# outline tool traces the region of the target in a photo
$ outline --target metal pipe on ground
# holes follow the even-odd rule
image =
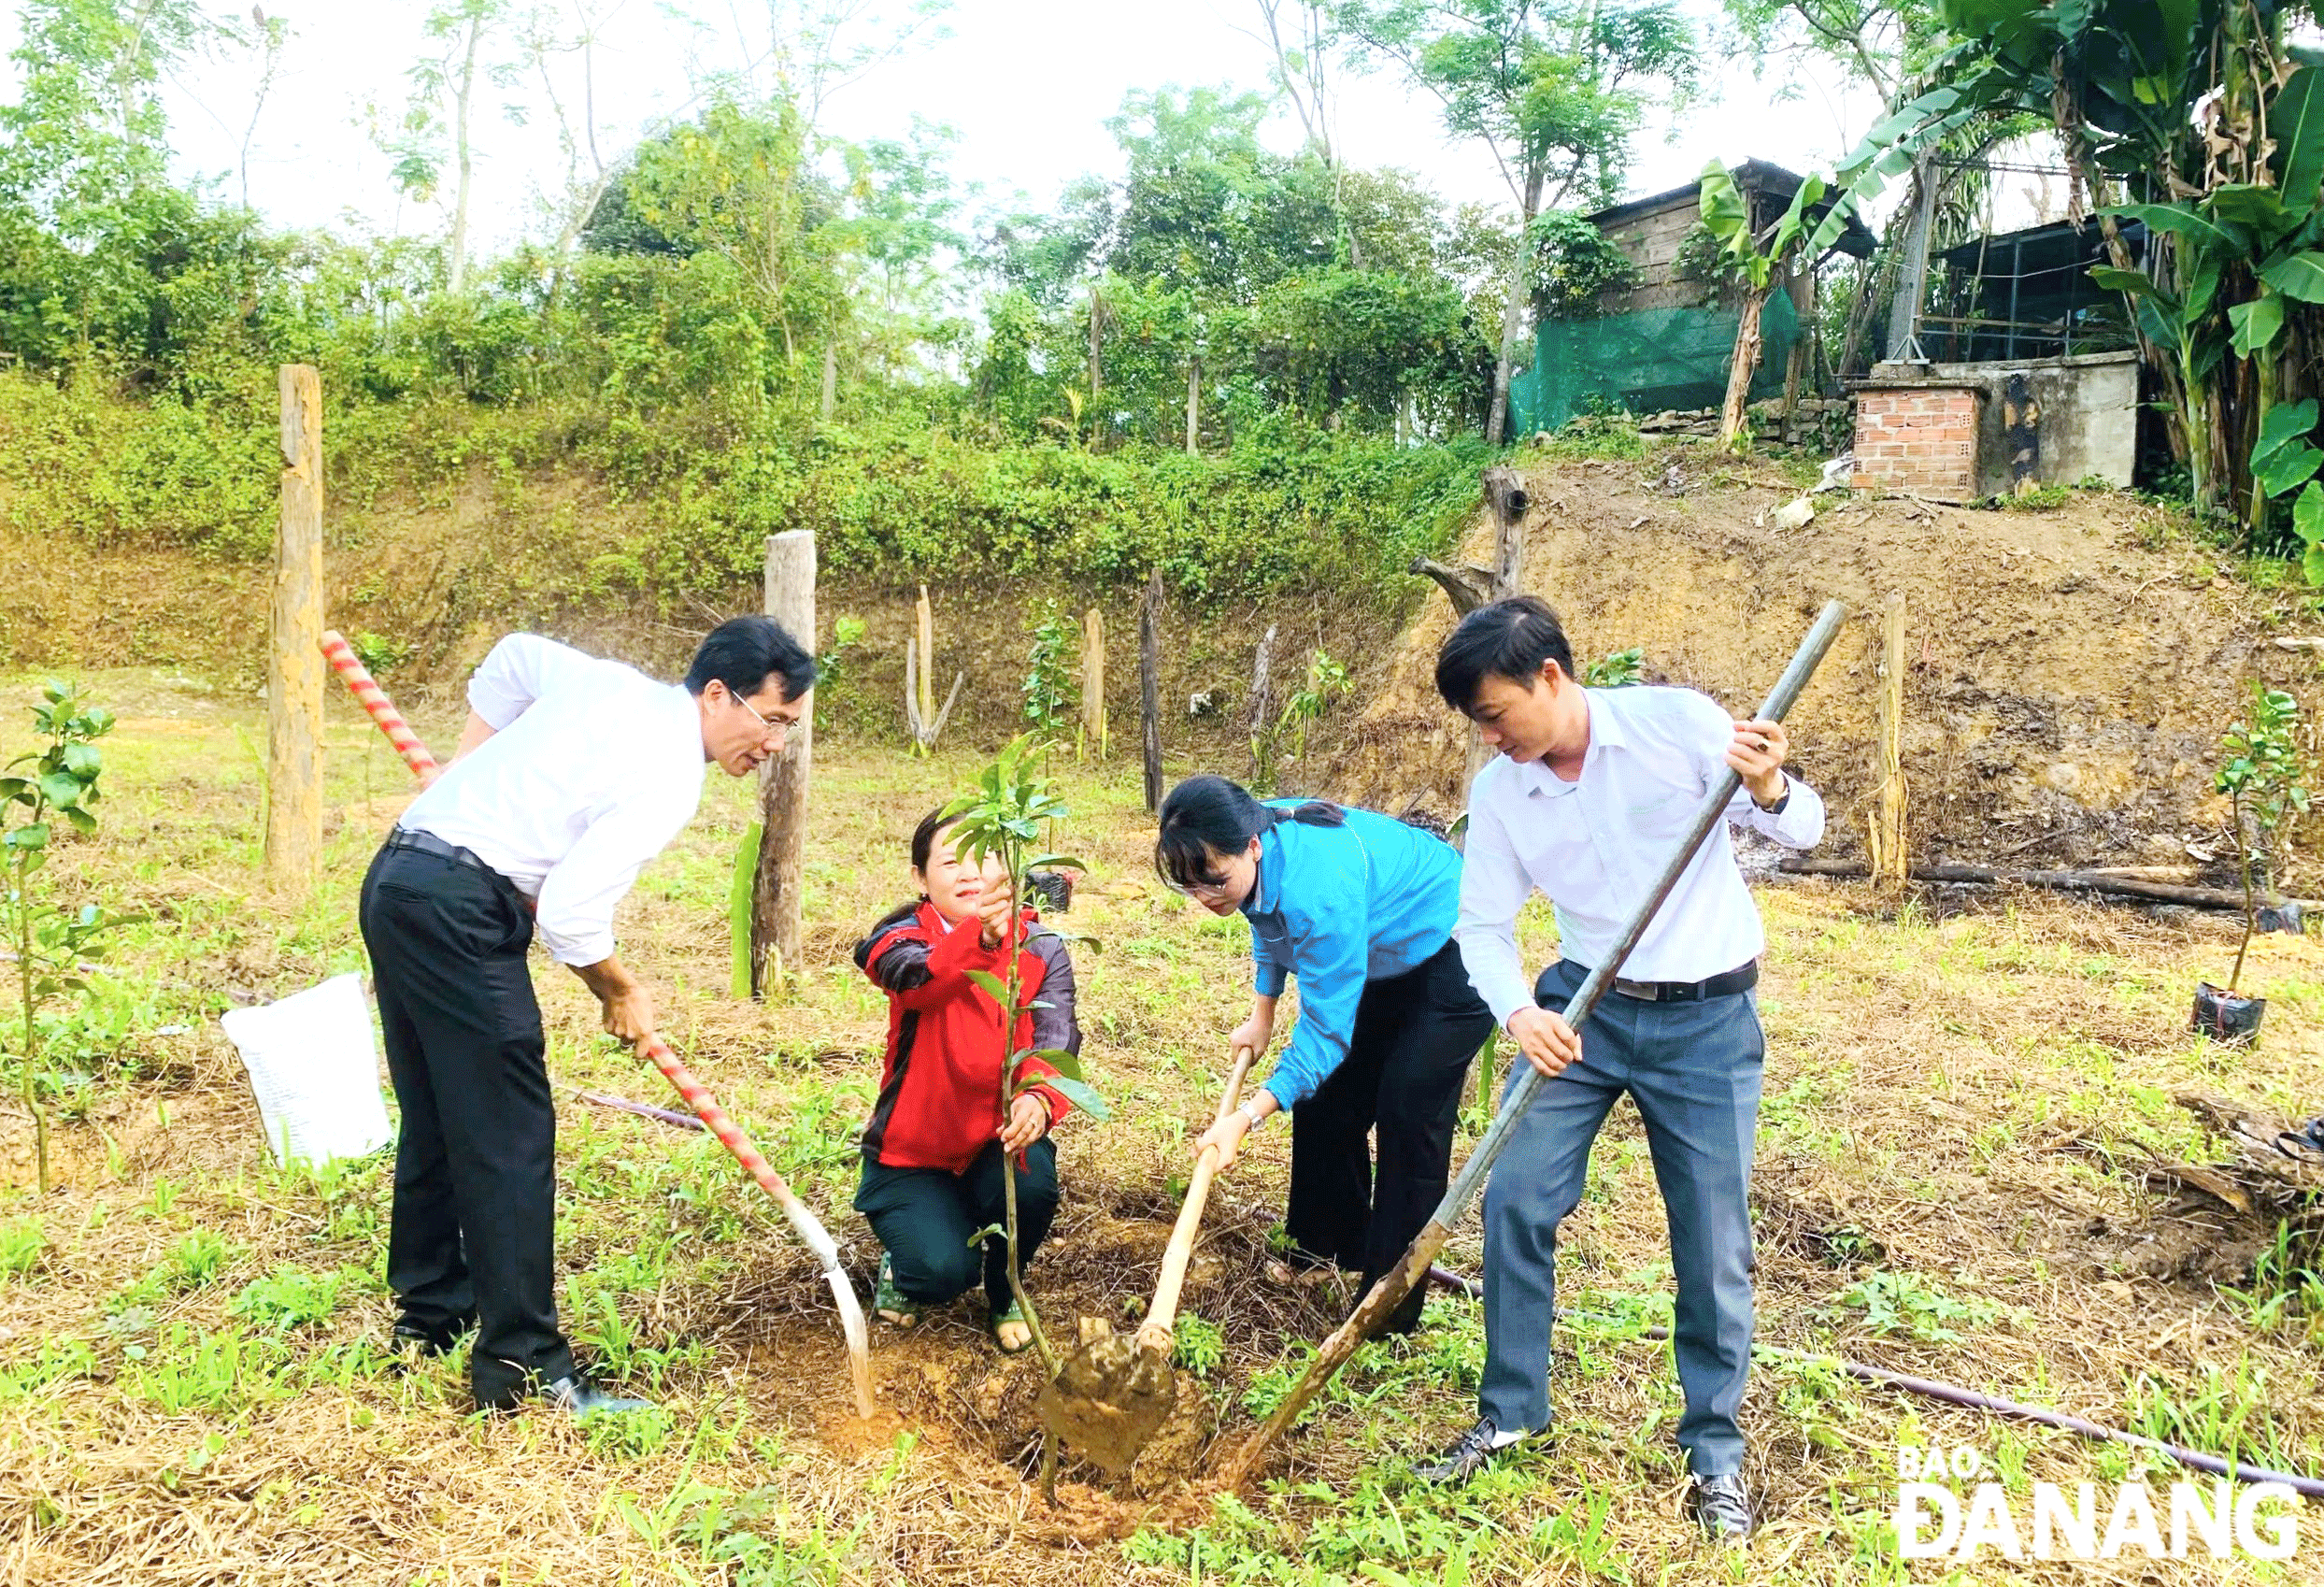
[[[1894,1371],[1828,1353],[1755,1342],[1755,1351],[1803,1363],[1825,1365],[1861,1380],[1968,1408],[2058,1428],[2094,1441],[2107,1441],[2160,1453],[2192,1469],[2252,1484],[2280,1483],[2308,1499],[2324,1503],[2324,1480],[2299,1474],[2235,1463],[2215,1454],[1959,1385]],[[1482,1284],[1433,1265],[1425,1275],[1430,1281],[1480,1300]],[[1586,1313],[1561,1310],[1555,1315],[1561,1326],[1597,1322],[1614,1322]],[[1670,1329],[1655,1324],[1640,1331],[1637,1337],[1659,1342],[1670,1339]]]
[[[815,1214],[797,1196],[664,1042],[656,1037],[643,1053],[673,1084],[699,1117],[701,1125],[712,1133],[751,1177],[778,1204],[798,1237],[814,1253],[834,1295],[847,1344],[852,1390],[859,1415],[868,1419],[877,1411],[868,1358],[868,1331],[859,1301],[839,1261],[836,1245]],[[359,688],[354,675],[334,661],[343,677],[417,776],[437,765],[366,671],[356,666],[369,691]],[[664,1111],[609,1098],[603,1103],[649,1117],[663,1117]],[[391,729],[391,722],[401,725],[410,747]],[[589,1094],[582,1094],[587,1100],[602,1100]],[[672,1113],[663,1122],[677,1122]]]

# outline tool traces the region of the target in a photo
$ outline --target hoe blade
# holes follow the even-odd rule
[[[1174,1408],[1176,1381],[1164,1355],[1140,1347],[1132,1337],[1110,1337],[1086,1343],[1063,1365],[1055,1380],[1044,1387],[1035,1406],[1042,1423],[1061,1440],[1113,1477],[1125,1473]]]

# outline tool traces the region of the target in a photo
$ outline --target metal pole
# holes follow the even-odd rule
[[[1220,1481],[1231,1492],[1246,1482],[1267,1446],[1288,1426],[1369,1336],[1424,1277],[1537,1092],[1543,1077],[1527,1064],[1511,1081],[1494,1121],[1456,1176],[1427,1223],[1390,1269],[1373,1284],[1353,1313],[1325,1339],[1305,1371],[1262,1423],[1220,1466]],[[1582,1025],[1713,827],[1725,818],[1726,808],[1741,782],[1731,768],[1718,779],[1658,879],[1603,963],[1590,971],[1568,1006],[1565,1017],[1575,1027]],[[1791,662],[1757,712],[1760,719],[1779,720],[1787,714],[1834,640],[1848,610],[1842,602],[1827,602]]]

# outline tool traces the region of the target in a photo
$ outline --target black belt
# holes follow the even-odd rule
[[[503,881],[507,879],[471,850],[452,844],[430,833],[403,828],[399,825],[393,829],[383,847],[414,851],[482,871]]]
[[[1637,1000],[1652,1002],[1693,1002],[1737,994],[1755,987],[1759,976],[1757,960],[1697,982],[1637,981],[1616,978],[1611,989],[1618,994]]]

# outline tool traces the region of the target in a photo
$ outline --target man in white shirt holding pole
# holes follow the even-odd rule
[[[740,778],[780,751],[815,680],[814,660],[770,618],[750,615],[724,622],[704,640],[681,686],[533,635],[510,635],[493,649],[469,682],[470,716],[453,760],[406,811],[364,879],[360,911],[400,1119],[387,1279],[398,1301],[397,1341],[440,1354],[476,1327],[469,1376],[478,1407],[505,1410],[535,1394],[576,1415],[642,1405],[604,1394],[582,1377],[558,1327],[553,1287],[554,1115],[542,1026],[525,954],[535,936],[600,999],[606,1032],[640,1051],[656,1029],[653,997],[616,956],[612,914],[640,870],[694,815],[708,762]]]
[[[1456,938],[1472,983],[1545,1080],[1494,1166],[1484,1200],[1486,1354],[1477,1423],[1420,1475],[1436,1481],[1465,1480],[1502,1450],[1547,1428],[1557,1228],[1582,1196],[1590,1145],[1615,1101],[1627,1091],[1639,1108],[1666,1211],[1677,1289],[1673,1342],[1685,1404],[1675,1435],[1689,1460],[1695,1520],[1713,1538],[1739,1545],[1754,1526],[1737,1418],[1750,1358],[1753,1253],[1747,1195],[1765,1047],[1752,991],[1765,937],[1723,822],[1704,842],[1580,1033],[1560,1012],[1649,894],[1704,799],[1730,767],[1743,779],[1727,819],[1796,850],[1818,841],[1825,818],[1819,796],[1783,770],[1789,741],[1777,722],[1736,722],[1705,694],[1676,688],[1586,689],[1576,681],[1569,644],[1553,611],[1537,598],[1518,596],[1472,611],[1441,648],[1435,679],[1447,702],[1474,719],[1495,756],[1472,787]],[[1515,938],[1516,915],[1536,888],[1554,901],[1562,956],[1529,983]]]

